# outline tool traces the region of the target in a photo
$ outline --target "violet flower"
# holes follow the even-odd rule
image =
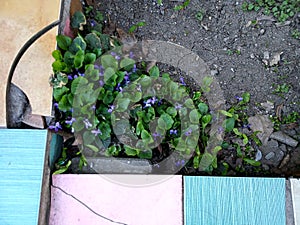
[[[175,109],[181,109],[182,107],[182,105],[178,103],[175,103]]]
[[[67,78],[68,76],[68,80],[73,80],[73,79],[72,75],[68,75]]]
[[[115,108],[115,106],[114,105],[110,105],[108,111],[110,113],[112,113]]]
[[[89,121],[88,119],[84,119],[83,121],[85,125],[86,130],[87,129],[91,127],[92,127],[92,125]]]
[[[175,129],[171,129],[170,131],[170,135],[173,135],[171,134],[177,135],[178,133],[179,132]]]
[[[130,51],[129,56],[129,58],[133,59],[134,57],[134,55],[132,51]]]
[[[71,124],[77,120],[74,118],[69,119],[71,120],[66,120],[65,123],[69,125],[73,125]]]
[[[243,98],[238,96],[235,96],[235,98],[239,101],[243,101]]]
[[[93,20],[91,20],[90,23],[91,27],[94,27],[96,24],[97,23]]]
[[[178,160],[175,165],[178,167],[186,165],[185,164],[185,160],[181,159],[183,160]]]
[[[58,109],[59,104],[57,102],[53,104],[53,107]]]
[[[56,133],[57,131],[62,129],[62,128],[59,122],[56,122],[55,125],[50,125],[49,128],[51,130],[55,130]]]
[[[101,136],[102,134],[102,132],[98,129],[100,128],[93,130],[90,132],[96,136],[100,134]]]
[[[185,84],[184,79],[183,77],[180,77],[180,84],[183,84],[181,85],[186,86],[186,82]]]
[[[191,128],[185,132],[186,137],[187,136],[190,136],[192,132],[192,129]]]

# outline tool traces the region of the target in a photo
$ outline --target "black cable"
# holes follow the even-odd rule
[[[22,47],[19,51],[14,60],[10,69],[7,81],[6,92],[6,106],[8,106],[10,90],[10,88],[13,76],[16,68],[20,60],[29,47],[38,39],[47,32],[55,27],[60,24],[61,21],[59,20],[48,25],[38,32],[27,41]],[[8,112],[7,108],[9,107],[6,107],[6,121],[10,120],[9,119],[8,116]]]

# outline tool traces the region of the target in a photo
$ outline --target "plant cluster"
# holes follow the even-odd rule
[[[81,12],[76,12],[72,18],[71,25],[78,33],[74,39],[63,35],[57,35],[57,41],[58,49],[52,53],[55,60],[52,65],[54,73],[50,80],[53,87],[53,94],[56,117],[52,124],[49,128],[56,131],[63,130],[74,134],[81,144],[80,151],[76,154],[81,156],[80,166],[84,165],[85,159],[81,153],[83,149],[105,156],[135,157],[153,159],[153,153],[157,152],[166,157],[173,152],[177,152],[186,165],[199,169],[201,160],[209,162],[204,169],[210,173],[219,166],[217,159],[218,152],[231,146],[237,151],[237,156],[243,159],[244,163],[256,166],[261,164],[253,159],[254,151],[251,147],[251,141],[260,144],[255,133],[245,135],[241,129],[247,126],[247,117],[244,112],[250,99],[249,93],[244,93],[241,97],[237,97],[238,103],[227,111],[223,110],[219,112],[227,117],[219,129],[242,140],[244,146],[226,141],[221,145],[214,148],[212,153],[205,152],[209,136],[209,128],[212,121],[212,116],[202,93],[210,91],[211,78],[205,77],[200,91],[190,91],[182,76],[179,83],[173,81],[168,73],[162,73],[157,66],[153,66],[149,71],[145,62],[136,63],[134,52],[123,53],[121,44],[118,40],[103,33],[103,24],[104,16],[98,12],[94,12],[92,8],[85,8],[86,16]],[[64,147],[62,157],[57,163],[57,173],[65,172],[71,164],[70,158],[66,155],[69,144]],[[224,162],[222,168],[229,169]]]
[[[276,17],[279,22],[284,22],[295,15],[300,12],[300,5],[298,0],[257,0],[253,1],[245,1],[242,5],[242,9],[245,11],[251,11],[253,10],[258,11],[262,9],[263,9],[264,14],[268,15],[272,14]]]

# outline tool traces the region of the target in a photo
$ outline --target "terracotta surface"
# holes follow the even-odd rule
[[[51,187],[51,200],[50,221],[49,225],[65,225],[69,224],[76,225],[80,224],[85,225],[89,224],[98,225],[126,224],[135,225],[157,225],[161,224],[170,225],[178,225],[183,224],[182,195],[182,176],[165,176],[165,180],[161,177],[157,179],[158,176],[142,175],[121,175],[120,182],[124,184],[125,179],[130,183],[135,181],[140,184],[139,186],[121,185],[116,183],[116,175],[66,175],[54,175],[52,180],[55,187]],[[159,183],[148,185],[141,185],[143,182],[147,183],[152,178],[156,179]]]
[[[293,205],[295,218],[295,225],[300,225],[300,180],[298,179],[291,179],[291,188],[293,201]]]
[[[60,5],[60,0],[26,0],[22,1],[16,0],[0,0],[0,28],[2,32],[0,42],[1,49],[0,66],[0,76],[1,80],[0,87],[0,126],[5,126],[6,111],[5,102],[5,94],[7,77],[12,63],[21,47],[36,33],[49,24],[59,19]],[[32,108],[32,114],[51,116],[52,90],[48,81],[52,71],[51,65],[53,61],[51,53],[55,48],[56,44],[55,37],[57,33],[57,28],[54,28],[42,37],[31,46],[23,56],[17,67],[12,81],[25,92],[30,101]]]

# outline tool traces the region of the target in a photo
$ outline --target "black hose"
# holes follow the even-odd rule
[[[38,39],[50,30],[59,25],[61,21],[59,20],[48,25],[38,32],[27,41],[22,47],[16,56],[14,60],[10,69],[7,81],[6,92],[6,106],[8,106],[10,90],[10,88],[13,76],[16,68],[20,60],[29,47]],[[10,120],[9,119],[8,116],[8,112],[7,108],[9,107],[6,107],[6,121]]]

